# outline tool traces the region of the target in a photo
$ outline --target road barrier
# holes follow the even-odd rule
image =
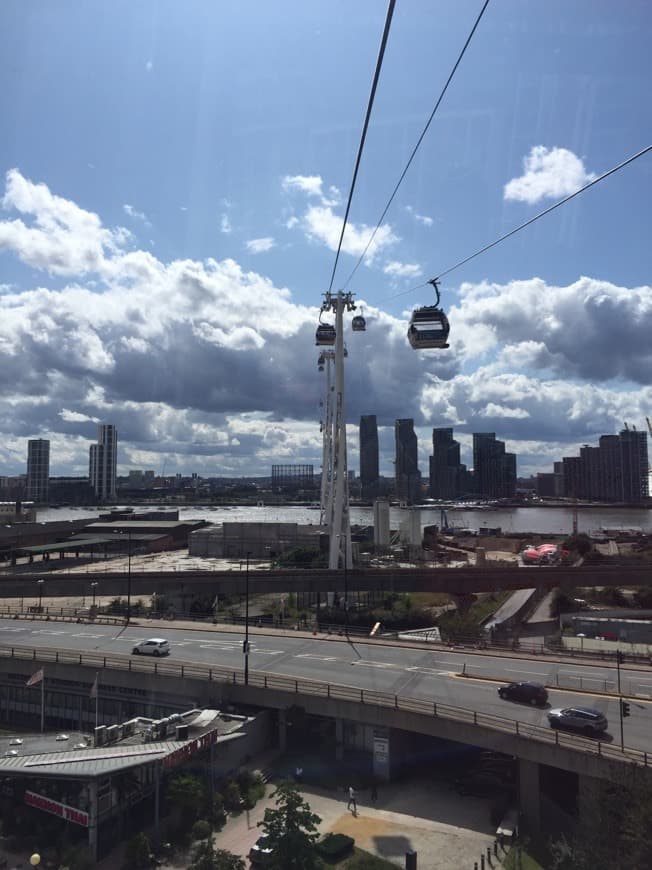
[[[589,738],[564,733],[554,729],[424,699],[412,698],[339,684],[248,671],[248,686],[299,695],[347,701],[468,724],[538,742],[621,762],[631,763],[646,767],[650,766],[652,758],[644,751],[616,746]],[[163,677],[204,680],[225,684],[245,686],[244,671],[210,666],[198,663],[177,663],[164,658],[151,660],[125,655],[106,655],[99,653],[0,645],[0,657],[42,663],[50,662],[86,666],[94,670],[103,669],[153,674]]]

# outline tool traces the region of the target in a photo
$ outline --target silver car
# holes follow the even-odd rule
[[[593,736],[601,734],[606,731],[608,724],[606,717],[599,710],[585,707],[551,709],[547,714],[551,727],[576,731],[588,736]]]
[[[156,638],[151,638],[137,643],[133,648],[132,653],[135,655],[151,655],[156,657],[166,655],[170,653],[170,647],[169,643],[166,639]]]

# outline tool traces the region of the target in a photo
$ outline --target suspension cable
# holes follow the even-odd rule
[[[571,194],[565,197],[510,231],[504,234],[494,241],[456,263],[440,273],[433,279],[386,298],[393,299],[413,292],[429,283],[433,280],[438,281],[474,258],[496,246],[500,243],[572,199],[652,150],[652,145],[644,148],[588,183]]]
[[[344,284],[345,289],[352,279],[361,264],[379,229],[405,177],[438,109],[477,28],[490,0],[485,0],[484,4],[478,15],[474,24],[439,96],[426,124],[417,141],[405,166],[381,215],[358,261]]]
[[[360,163],[370,119],[373,104],[378,83],[396,0],[389,0],[389,4],[375,71],[360,142],[358,151],[346,209],[329,286],[329,293],[332,289],[336,271],[353,195]]]

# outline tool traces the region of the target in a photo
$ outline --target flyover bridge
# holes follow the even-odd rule
[[[324,569],[270,570],[250,569],[248,573],[244,569],[226,571],[210,570],[166,571],[104,570],[98,565],[96,570],[86,572],[58,570],[46,570],[18,573],[0,572],[0,593],[3,598],[17,598],[32,595],[37,580],[45,579],[45,594],[51,597],[87,594],[90,582],[99,582],[102,595],[124,596],[129,583],[132,596],[160,593],[174,597],[182,591],[185,600],[204,599],[217,593],[226,595],[243,594],[247,581],[249,594],[290,593],[302,592],[315,594],[347,588],[351,592],[435,592],[462,594],[486,591],[534,588],[543,589],[606,586],[643,586],[652,584],[652,573],[649,566],[613,565],[601,566],[519,568],[506,566],[445,568],[440,567],[391,569],[361,568],[333,571]]]

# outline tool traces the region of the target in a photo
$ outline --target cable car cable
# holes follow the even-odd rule
[[[437,275],[436,280],[440,279],[476,257],[492,248],[508,238],[575,197],[630,163],[652,150],[652,145],[648,146],[574,192],[546,209],[514,229],[467,257]]]
[[[561,200],[557,202],[497,239],[438,274],[435,278],[404,291],[384,298],[391,299],[406,295],[428,284],[433,280],[438,281],[471,260],[494,247],[500,243],[585,191],[652,150],[651,144],[625,160]]]
[[[368,129],[371,113],[384,56],[396,0],[389,0],[385,24],[378,56],[364,123],[346,208],[334,264],[329,285],[329,293],[332,289],[343,239],[346,227],[359,167]]]
[[[344,284],[345,289],[360,266],[392,203],[400,186],[404,179],[437,111],[473,36],[488,5],[489,0],[485,0],[484,4],[471,30],[440,94],[426,124],[421,133],[385,207],[358,261]]]

